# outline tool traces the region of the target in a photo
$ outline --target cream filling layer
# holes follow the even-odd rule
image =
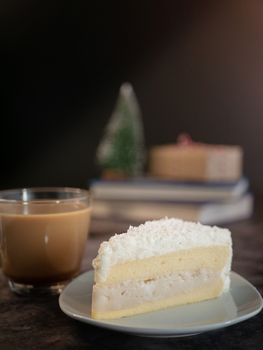
[[[145,280],[128,280],[115,284],[108,285],[106,284],[93,286],[92,307],[93,312],[108,312],[125,309],[129,309],[145,303],[154,302],[174,297],[192,293],[199,287],[208,288],[216,282],[220,281],[222,286],[218,295],[213,295],[216,297],[229,288],[229,277],[226,275],[224,270],[218,271],[205,268],[200,270],[172,273],[162,277]]]

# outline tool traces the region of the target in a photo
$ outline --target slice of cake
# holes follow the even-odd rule
[[[149,221],[137,227],[130,227],[126,233],[113,236],[110,240],[101,244],[98,255],[93,262],[95,273],[92,300],[92,317],[99,319],[109,319],[123,317],[156,310],[172,306],[201,301],[217,297],[224,291],[228,290],[230,282],[229,275],[232,257],[232,245],[231,234],[229,230],[216,227],[205,226],[198,223],[187,222],[177,219],[166,219],[154,221]]]

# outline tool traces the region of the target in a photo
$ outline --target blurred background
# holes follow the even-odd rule
[[[252,189],[259,194],[263,193],[262,171],[263,165],[263,2],[255,0],[189,1],[92,1],[76,0],[71,2],[57,1],[2,0],[0,4],[1,42],[0,47],[1,66],[1,159],[0,188],[34,186],[70,186],[85,187],[89,179],[99,174],[94,160],[96,150],[114,106],[121,83],[127,81],[132,82],[142,110],[146,147],[175,141],[180,132],[189,132],[194,140],[211,143],[238,144],[244,148],[245,173],[251,181]]]

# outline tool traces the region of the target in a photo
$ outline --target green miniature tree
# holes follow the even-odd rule
[[[144,151],[143,128],[141,120],[141,112],[135,95],[132,87],[129,83],[125,83],[121,86],[118,99],[115,108],[105,131],[105,134],[98,148],[97,155],[97,161],[103,171],[103,176],[124,177],[128,177],[141,175],[143,171],[144,159]]]

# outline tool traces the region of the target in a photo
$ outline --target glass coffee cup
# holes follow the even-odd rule
[[[27,189],[20,189],[0,191],[0,248],[3,272],[7,278],[11,290],[20,294],[26,294],[34,292],[41,293],[59,293],[67,282],[79,273],[90,224],[91,212],[90,196],[88,191],[74,188],[29,188]]]

